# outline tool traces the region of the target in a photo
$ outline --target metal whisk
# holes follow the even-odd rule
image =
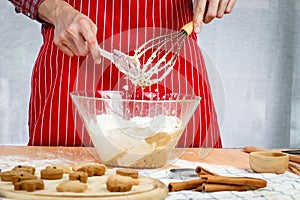
[[[179,52],[186,37],[192,33],[193,29],[193,22],[189,22],[180,29],[180,31],[156,37],[148,41],[143,44],[135,51],[133,57],[116,50],[115,49],[113,53],[109,53],[102,49],[100,49],[101,55],[111,60],[122,73],[126,74],[129,79],[133,84],[137,86],[146,87],[158,82],[162,81],[172,70],[177,60]]]

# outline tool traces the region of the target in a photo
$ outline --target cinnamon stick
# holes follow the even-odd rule
[[[210,192],[227,191],[246,191],[250,189],[248,186],[240,185],[230,185],[222,184],[208,183],[204,183],[202,186],[202,191],[205,192]]]
[[[195,170],[197,174],[202,177],[199,179],[191,180],[179,182],[172,182],[168,184],[169,192],[170,192],[193,189],[193,191],[215,192],[218,191],[244,191],[252,189],[256,189],[266,187],[267,181],[262,179],[247,177],[239,177],[221,176],[204,168],[198,165]]]
[[[191,180],[179,182],[173,182],[169,183],[168,187],[169,191],[170,192],[186,190],[197,188],[198,186],[202,186],[202,184],[207,180],[203,179],[194,179],[196,180]]]
[[[203,190],[203,185],[206,183],[203,183],[203,184],[199,186],[192,190],[198,192],[204,191]]]
[[[300,171],[295,167],[291,165],[290,164],[288,168],[290,169],[291,173],[292,172],[299,176],[300,176]]]
[[[208,176],[206,177],[207,181],[205,182],[210,183],[222,184],[235,185],[241,185],[249,187],[260,188],[266,187],[267,185],[267,181],[263,179],[254,178],[246,177],[239,177],[221,176]]]
[[[210,175],[217,176],[219,175],[206,169],[200,166],[197,166],[195,172],[199,175]]]
[[[295,168],[299,171],[300,171],[300,164],[298,163],[297,163],[290,161],[289,164],[289,166],[291,166]]]

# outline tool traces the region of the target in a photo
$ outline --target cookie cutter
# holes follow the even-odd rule
[[[169,171],[170,173],[170,177],[173,179],[186,179],[198,177],[199,179],[199,175],[196,173],[194,168],[173,168],[175,169],[170,169]]]

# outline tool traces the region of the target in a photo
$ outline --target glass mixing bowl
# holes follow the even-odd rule
[[[143,92],[131,94],[123,91],[80,91],[71,93],[72,99],[84,123],[99,158],[105,165],[116,167],[145,168],[158,168],[164,166],[169,160],[171,154],[176,146],[181,135],[198,105],[200,101],[200,97],[192,95],[174,94],[167,94],[151,92]]]

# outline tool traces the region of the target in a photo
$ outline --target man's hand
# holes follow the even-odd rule
[[[222,18],[224,14],[230,14],[236,2],[236,0],[195,0],[194,3],[194,16],[193,20],[194,24],[194,32],[196,33],[200,33],[202,26],[202,22],[207,23],[211,22],[214,18]]]
[[[101,63],[101,56],[98,50],[98,44],[96,36],[97,32],[97,27],[92,20],[75,9],[63,0],[45,0],[40,6],[38,10],[38,16],[40,19],[52,24],[55,26],[54,33],[54,42],[61,51],[70,56],[86,56],[90,51],[96,63]]]

